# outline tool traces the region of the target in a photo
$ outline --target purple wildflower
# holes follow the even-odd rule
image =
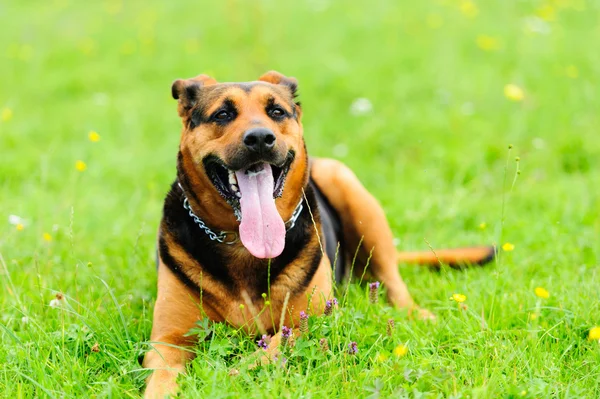
[[[328,300],[326,301],[326,305],[324,310],[324,314],[328,316],[332,314],[333,310],[333,306],[337,306],[338,302],[336,298],[331,299],[333,300]]]
[[[321,338],[319,341],[320,346],[322,351],[325,352],[329,351],[329,347],[328,342],[326,338]]]
[[[376,281],[377,282],[370,283],[369,286],[369,297],[370,303],[374,304],[378,302],[378,296],[379,298],[378,291],[380,284],[380,282]]]
[[[353,341],[348,344],[348,350],[349,354],[354,355],[355,355],[359,352],[358,351],[357,343]]]
[[[284,367],[287,362],[288,359],[284,356],[282,355],[280,359],[278,355],[275,355],[273,358],[273,359],[275,363],[279,363],[281,367]]]
[[[258,346],[263,349],[265,350],[267,349],[270,342],[270,338],[272,338],[268,335],[262,335],[261,339],[257,342]]]
[[[281,339],[281,343],[283,346],[287,345],[287,344],[289,340],[292,336],[293,331],[291,328],[284,326],[283,325],[281,332],[282,337]]]
[[[304,334],[308,333],[308,318],[309,318],[308,314],[304,311],[300,311],[300,332]]]
[[[394,328],[395,328],[395,323],[393,319],[388,319],[386,331],[388,336],[392,336]]]

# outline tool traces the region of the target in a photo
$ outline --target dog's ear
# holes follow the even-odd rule
[[[288,87],[291,93],[294,98],[298,95],[297,94],[298,83],[296,79],[292,77],[287,77],[280,73],[276,71],[269,71],[261,76],[258,80],[278,85],[282,85]]]
[[[174,99],[178,100],[180,107],[182,111],[188,110],[196,104],[201,88],[207,86],[217,84],[217,81],[207,75],[199,75],[190,79],[177,79],[172,85],[171,91]]]

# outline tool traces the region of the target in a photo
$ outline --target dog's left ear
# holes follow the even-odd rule
[[[180,116],[193,107],[196,103],[200,94],[201,89],[206,86],[217,84],[217,81],[212,77],[203,74],[189,79],[177,79],[172,85],[171,92],[174,99],[178,100],[179,106],[179,112]]]
[[[258,80],[278,85],[282,85],[287,87],[291,92],[292,95],[295,99],[298,86],[298,83],[296,79],[292,77],[287,77],[280,73],[276,71],[269,71],[261,76]]]

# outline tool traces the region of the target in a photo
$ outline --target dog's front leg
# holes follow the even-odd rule
[[[186,335],[189,331],[201,317],[201,312],[198,294],[193,292],[174,275],[161,261],[158,272],[158,289],[151,338],[154,347],[144,357],[143,367],[155,370],[149,378],[144,398],[153,399],[162,399],[167,395],[174,395],[177,391],[177,384],[176,379],[179,373],[184,371],[186,363],[195,356],[188,348],[195,343],[195,339]]]

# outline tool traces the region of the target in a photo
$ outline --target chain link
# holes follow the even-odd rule
[[[218,233],[214,231],[205,224],[203,220],[198,217],[192,210],[187,198],[184,193],[183,207],[188,211],[189,215],[194,221],[208,236],[210,240],[229,245],[231,245],[237,242],[239,238],[238,233],[231,231],[221,231]],[[292,229],[294,226],[303,209],[302,203],[303,199],[301,198],[290,219],[285,224],[288,231]],[[228,235],[233,237],[231,241],[226,241]],[[182,190],[184,189],[180,186]]]
[[[211,240],[230,245],[234,244],[238,241],[238,237],[237,233],[228,231],[222,231],[218,233],[215,232],[206,225],[192,210],[187,197],[184,197],[183,206],[188,211],[190,216],[194,221],[208,236]],[[233,239],[230,241],[225,241],[228,235],[233,235]]]

